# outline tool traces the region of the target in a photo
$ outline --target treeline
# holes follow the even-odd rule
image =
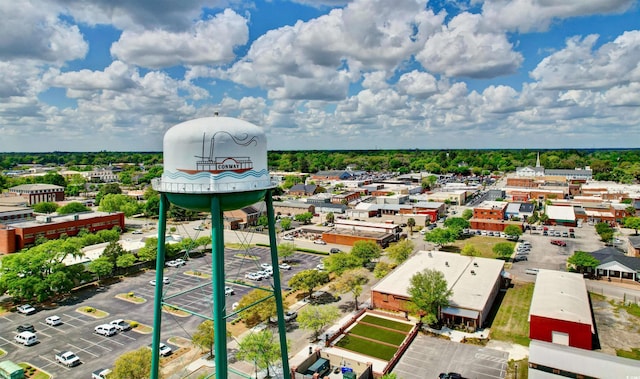
[[[343,151],[268,151],[268,165],[271,170],[304,172],[313,173],[324,170],[344,170],[348,165],[357,170],[381,172],[395,172],[404,173],[426,171],[438,174],[451,173],[463,175],[484,175],[496,172],[513,172],[519,166],[534,166],[539,152],[541,165],[548,169],[569,169],[588,166],[593,170],[595,179],[630,183],[640,180],[640,149],[615,150],[577,149],[565,150],[365,150]],[[85,170],[110,164],[123,163],[130,164],[131,169],[139,170],[141,165],[147,170],[162,163],[162,152],[109,152],[103,151],[90,153],[61,152],[43,153],[0,153],[0,168],[6,170],[19,168],[23,165],[35,163],[45,165],[64,165],[71,169]]]

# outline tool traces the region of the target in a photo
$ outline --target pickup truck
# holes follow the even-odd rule
[[[70,351],[64,351],[55,355],[55,360],[60,363],[68,367],[72,367],[77,365],[81,363],[79,357],[72,352]]]
[[[112,371],[111,369],[100,369],[93,372],[91,378],[94,379],[106,379],[107,377]]]

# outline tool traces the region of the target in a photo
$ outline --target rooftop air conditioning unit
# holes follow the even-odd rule
[[[476,262],[473,263],[474,267],[478,267],[478,263]]]
[[[473,276],[474,275],[476,274],[475,271],[475,270],[471,270],[470,272]]]
[[[445,266],[448,267],[449,267],[449,265],[448,261],[445,261]]]

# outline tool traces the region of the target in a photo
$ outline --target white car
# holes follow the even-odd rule
[[[315,269],[319,271],[321,271],[325,270],[325,268],[324,263],[319,263],[316,267]]]
[[[163,283],[166,284],[170,284],[170,279],[168,277],[164,277],[163,279]],[[155,279],[150,281],[149,282],[150,285],[154,286],[156,285],[156,281]]]
[[[60,317],[55,315],[54,316],[50,316],[45,319],[45,323],[51,326],[55,326],[60,325],[63,323]]]
[[[293,241],[295,239],[291,236],[287,235],[285,236],[281,239],[289,241]]]
[[[232,305],[232,311],[234,311],[239,307],[239,303],[238,302],[234,302]]]
[[[132,329],[131,324],[122,319],[118,319],[114,320],[109,323],[110,325],[114,325],[119,331],[126,331]]]
[[[143,234],[143,232],[139,230],[134,230],[132,233],[132,234],[137,235]]]
[[[171,354],[172,353],[172,349],[170,347],[163,343],[160,343],[159,346],[159,354],[162,356],[167,356]]]
[[[225,296],[229,296],[234,295],[235,292],[234,291],[232,287],[226,286],[225,287]]]
[[[291,266],[290,265],[285,263],[281,263],[280,265],[279,263],[279,268],[283,270],[291,270]]]
[[[272,265],[267,263],[263,263],[259,266],[263,269],[272,269]]]
[[[271,276],[272,272],[272,270],[270,274],[270,272],[266,270],[259,270],[261,271],[257,271],[255,274],[263,278],[263,279],[267,279]]]
[[[263,277],[255,273],[247,273],[246,275],[245,273],[245,278],[250,280],[261,281]]]
[[[314,244],[325,245],[326,245],[326,242],[320,239],[317,239],[313,241]]]
[[[169,267],[178,267],[186,264],[186,263],[183,259],[177,258],[179,259],[172,260],[167,262],[166,265]]]
[[[25,304],[17,307],[17,311],[23,314],[29,315],[35,313],[36,311],[36,309],[32,306],[29,304]]]

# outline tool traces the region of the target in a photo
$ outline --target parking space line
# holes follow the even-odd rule
[[[43,368],[53,365],[57,367],[60,367],[68,371],[71,369],[65,365],[61,364],[60,363],[45,356],[41,355],[39,355],[40,358],[50,363],[49,364],[42,367]],[[60,351],[56,351],[56,353],[58,352]]]
[[[40,330],[38,331],[37,332],[37,333],[45,336],[51,338],[52,336],[43,332]]]
[[[470,370],[474,373],[479,375],[477,376],[480,378],[487,377],[499,379],[502,379],[503,377],[502,375],[498,376],[488,374],[483,372],[479,372],[474,370]]]
[[[95,358],[99,356],[95,354],[87,350],[88,349],[81,348],[72,344],[67,344],[72,347],[77,351],[81,351],[86,353],[94,357]],[[111,349],[107,349],[105,350],[111,351]],[[83,339],[84,341],[88,342],[90,341],[87,341]],[[103,346],[97,345],[95,345],[101,347]]]
[[[90,321],[79,318],[74,315],[68,314],[69,313],[64,313],[63,315],[73,320],[76,320],[81,322],[85,324],[89,323]],[[74,327],[77,327],[70,324],[68,324]],[[65,324],[67,324],[66,321]]]
[[[118,334],[133,341],[138,340],[135,338],[122,333],[120,333]]]

